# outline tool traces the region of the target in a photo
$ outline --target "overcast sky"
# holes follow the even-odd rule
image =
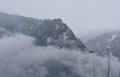
[[[0,0],[0,11],[6,12],[8,13],[19,14],[24,16],[33,17],[41,19],[45,18],[49,19],[48,18],[52,19],[55,18],[62,18],[64,22],[68,24],[70,27],[75,33],[76,34],[84,33],[96,30],[107,29],[119,29],[120,27],[120,0]]]

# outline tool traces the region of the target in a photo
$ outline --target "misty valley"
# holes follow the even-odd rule
[[[94,37],[91,33],[88,37],[82,37],[83,40],[74,34],[74,33],[70,27],[59,18],[53,19],[36,19],[34,18],[17,15],[0,12],[0,77],[120,77],[120,32],[119,30],[103,32],[98,34],[97,33]]]

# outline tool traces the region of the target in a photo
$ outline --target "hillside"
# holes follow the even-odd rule
[[[35,44],[41,46],[56,46],[62,48],[78,49],[85,50],[86,48],[82,42],[81,41],[81,40],[76,37],[72,31],[67,25],[68,24],[63,23],[63,21],[62,20],[58,18],[59,19],[48,20],[50,19],[40,20],[32,18],[25,17],[17,15],[6,14],[1,12],[0,13],[0,27],[5,29],[5,30],[10,32],[13,33],[17,32],[22,33],[26,35],[32,36],[32,37],[36,38]]]

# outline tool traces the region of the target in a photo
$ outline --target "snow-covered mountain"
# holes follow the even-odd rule
[[[13,33],[15,32],[19,32],[33,37],[37,39],[36,40],[35,43],[40,46],[56,46],[62,48],[70,48],[74,49],[72,48],[78,49],[85,50],[86,48],[83,43],[82,43],[80,39],[77,38],[69,27],[64,23],[63,22],[62,20],[58,18],[59,19],[47,20],[49,19],[41,20],[40,20],[32,18],[25,17],[17,15],[13,15],[7,14],[0,12],[0,27],[1,27],[8,31]]]
[[[87,41],[85,44],[86,46],[92,50],[96,51],[100,54],[104,55],[106,51],[111,51],[113,54],[114,55],[120,58],[120,31],[117,31],[113,32],[108,32],[100,35]]]

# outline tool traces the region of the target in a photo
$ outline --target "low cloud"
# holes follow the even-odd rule
[[[98,56],[97,54],[93,53],[94,54],[85,53],[81,53],[80,51],[65,49],[61,49],[53,47],[41,47],[35,46],[33,42],[34,40],[34,38],[25,35],[19,34],[13,34],[15,35],[3,38],[0,39],[0,77],[103,77],[106,75],[107,69],[107,58],[105,57]],[[111,77],[118,77],[119,75],[120,62],[119,62],[117,58],[112,58],[111,63],[111,68],[110,73]]]

